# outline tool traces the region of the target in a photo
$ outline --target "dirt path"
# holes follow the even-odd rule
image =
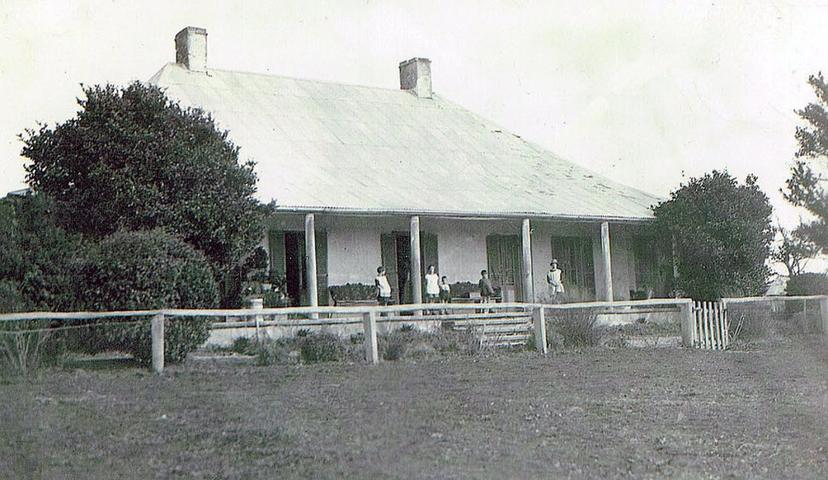
[[[792,342],[749,352],[707,352],[676,349],[596,350],[541,358],[531,353],[384,363],[375,367],[356,364],[333,364],[298,367],[257,367],[202,360],[171,369],[163,379],[135,369],[51,371],[37,381],[0,385],[0,472],[12,478],[305,478],[628,478],[828,478],[828,347],[822,339],[811,338],[805,344]]]

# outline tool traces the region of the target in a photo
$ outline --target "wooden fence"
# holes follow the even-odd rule
[[[723,302],[698,301],[693,303],[693,323],[691,329],[691,338],[690,345],[697,348],[720,350],[726,349],[730,343],[730,331],[728,321],[727,310]]]
[[[733,318],[734,311],[748,309],[750,316],[761,317],[784,312],[791,303],[801,304],[801,316],[806,322],[810,315],[816,318],[816,330],[828,334],[828,296],[817,295],[815,296],[791,296],[724,298],[717,302],[694,302],[692,322],[688,331],[688,340],[685,344],[702,349],[723,350],[729,347],[733,337],[742,327],[738,321],[743,319]],[[780,323],[792,323],[790,319],[779,318]],[[736,317],[745,316],[743,312],[739,311]],[[765,332],[771,336],[777,332]],[[762,319],[751,319],[757,322]],[[806,329],[800,333],[807,333]]]
[[[663,312],[677,312],[682,329],[682,343],[686,346],[694,346],[696,340],[711,339],[709,333],[703,336],[697,326],[697,313],[691,299],[651,299],[651,300],[561,304],[509,303],[473,304],[428,304],[381,306],[340,306],[240,309],[172,309],[114,312],[41,312],[0,314],[0,322],[38,320],[82,321],[149,317],[151,322],[152,348],[152,370],[161,374],[164,368],[164,334],[165,324],[178,318],[204,317],[225,320],[211,324],[213,329],[238,328],[261,329],[267,327],[305,328],[344,325],[359,325],[364,335],[366,360],[370,363],[378,363],[377,324],[384,324],[447,321],[468,327],[479,327],[495,336],[511,337],[511,343],[524,342],[533,334],[537,352],[547,354],[546,313],[585,309],[604,315],[624,315]],[[430,315],[425,313],[449,307],[449,311]],[[726,345],[725,339],[716,343],[710,340],[709,345]],[[828,302],[828,297],[819,297],[823,303]],[[719,338],[726,339],[722,332]],[[828,306],[821,311],[828,312]],[[714,327],[708,326],[708,333]]]

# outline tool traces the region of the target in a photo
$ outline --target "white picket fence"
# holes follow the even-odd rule
[[[696,301],[693,304],[693,313],[691,331],[691,345],[697,348],[717,350],[723,350],[727,349],[730,343],[730,336],[728,318],[726,305],[724,302]]]

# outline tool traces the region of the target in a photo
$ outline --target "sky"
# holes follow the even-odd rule
[[[415,56],[431,58],[434,91],[575,163],[664,198],[687,179],[721,168],[742,179],[749,173],[757,174],[783,226],[795,226],[804,212],[787,204],[780,193],[796,152],[795,127],[803,123],[794,112],[814,99],[807,77],[828,67],[828,1],[593,1],[338,1],[324,2],[296,1],[34,1],[4,0],[0,6],[0,106],[0,193],[24,187],[25,177],[17,134],[42,122],[53,124],[74,116],[82,84],[144,82],[174,57],[173,36],[184,26],[205,27],[208,32],[208,67],[393,88],[399,88],[397,63]]]

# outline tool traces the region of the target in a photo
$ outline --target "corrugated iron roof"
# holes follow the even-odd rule
[[[280,208],[311,211],[444,213],[501,216],[519,215],[570,218],[652,219],[650,208],[659,198],[605,178],[565,160],[438,96],[423,99],[405,91],[298,79],[276,76],[219,70],[206,73],[192,72],[177,64],[167,64],[150,80],[184,105],[199,107],[212,114],[221,128],[229,130],[232,140],[241,147],[241,157],[255,159],[260,199],[276,201]]]

